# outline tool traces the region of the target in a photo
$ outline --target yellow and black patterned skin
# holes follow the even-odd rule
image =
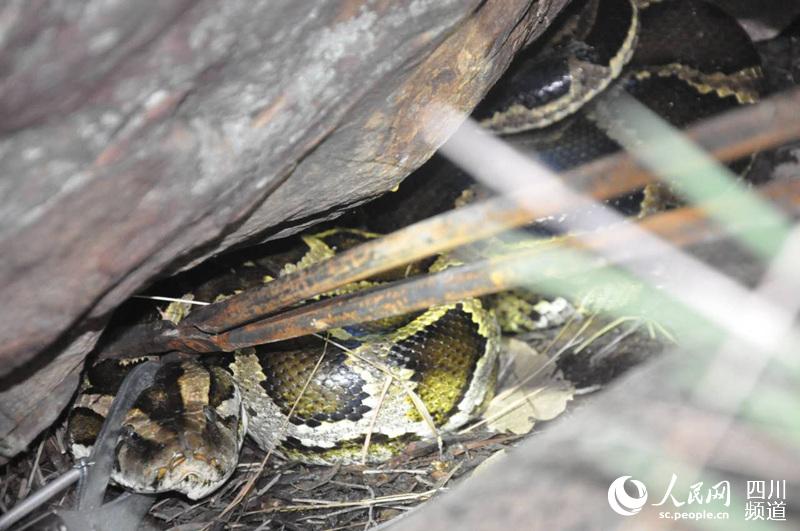
[[[245,432],[263,449],[310,463],[347,463],[361,460],[367,438],[366,460],[379,461],[391,457],[408,441],[456,429],[480,414],[494,393],[501,328],[515,332],[562,324],[571,309],[564,301],[535,301],[523,293],[463,301],[411,314],[329,331],[325,338],[311,337],[246,349],[234,353],[164,363],[153,386],[142,393],[127,416],[117,448],[113,480],[139,492],[179,491],[194,499],[205,496],[226,481],[235,468]],[[519,146],[532,149],[555,168],[568,168],[620,148],[598,123],[594,97],[609,90],[625,90],[677,126],[758,98],[761,77],[757,56],[742,29],[718,9],[698,0],[576,0],[542,50],[521,60],[477,113],[485,126],[503,135],[528,131],[514,141]],[[191,298],[211,302],[326,259],[378,235],[354,229],[336,229],[302,237],[302,246],[246,261],[191,288]],[[102,362],[90,368],[70,419],[70,436],[75,456],[87,456],[116,390],[134,362]],[[449,261],[439,256],[340,288],[323,298],[447,267]],[[163,315],[176,323],[191,309],[185,304],[172,304]]]
[[[403,443],[457,428],[478,415],[493,396],[500,332],[492,313],[477,299],[472,299],[407,315],[332,331],[327,339],[312,337],[250,348],[232,353],[164,363],[156,375],[155,384],[140,395],[123,423],[123,433],[117,445],[113,480],[138,492],[179,491],[194,499],[207,495],[226,481],[235,468],[245,432],[264,450],[277,450],[294,459],[317,464],[361,462],[365,438],[372,440],[364,456],[369,463],[384,460],[395,454]],[[223,286],[244,289],[317,262],[378,235],[354,229],[336,229],[302,237],[301,251],[282,255],[296,261],[282,264],[273,257],[245,263],[246,274],[216,276],[192,293],[198,301],[200,293],[212,300],[224,294],[211,292]],[[108,360],[91,367],[70,418],[70,436],[75,456],[87,456],[114,396],[126,373],[141,360],[123,362]],[[329,296],[424,272],[434,264],[429,260],[336,290]],[[190,310],[175,303],[165,313],[179,320]]]
[[[300,348],[277,352],[270,346],[247,349],[237,354],[231,367],[247,404],[250,421],[249,433],[262,448],[284,447],[295,459],[318,464],[355,462],[361,459],[362,444],[368,434],[377,443],[369,445],[367,460],[374,462],[389,458],[394,451],[378,441],[405,440],[434,436],[437,429],[446,432],[462,425],[479,414],[494,391],[493,377],[499,352],[499,330],[491,315],[478,300],[468,300],[455,305],[432,308],[391,333],[371,335],[362,339],[337,340],[333,343],[308,341]],[[422,409],[412,400],[411,392],[422,401]],[[317,371],[312,370],[321,357]],[[388,380],[390,386],[382,392]]]

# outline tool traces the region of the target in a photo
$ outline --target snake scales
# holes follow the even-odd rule
[[[382,461],[395,453],[408,440],[455,429],[479,415],[493,394],[499,348],[500,314],[524,321],[523,329],[552,324],[560,315],[544,302],[517,301],[514,312],[500,312],[477,298],[405,316],[332,331],[327,339],[315,337],[247,349],[230,354],[172,361],[163,364],[152,387],[142,393],[124,422],[124,432],[117,445],[113,480],[138,492],[178,491],[196,499],[215,491],[232,474],[246,433],[264,450],[278,449],[289,457],[313,463],[358,461],[365,447],[367,460]],[[485,126],[501,134],[513,134],[516,144],[536,151],[543,160],[558,169],[576,165],[620,148],[604,131],[596,97],[611,90],[625,90],[677,126],[758,98],[761,80],[758,59],[746,34],[724,12],[699,0],[582,0],[574,2],[541,45],[524,53],[474,114]],[[326,258],[376,235],[361,231],[341,229],[304,237],[300,249],[241,264],[222,287],[217,280],[192,288],[193,297],[209,301]],[[91,366],[70,418],[70,436],[75,456],[87,455],[117,388],[128,371],[140,361],[104,361]],[[448,266],[448,258],[441,257],[337,290],[336,294]]]

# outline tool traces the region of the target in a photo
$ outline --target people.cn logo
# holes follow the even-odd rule
[[[647,501],[647,489],[643,483],[628,476],[622,476],[613,481],[609,487],[608,492],[608,502],[612,510],[618,514],[624,516],[631,516],[638,513]],[[629,479],[637,491],[638,495],[634,497],[629,495],[625,489],[625,482]]]

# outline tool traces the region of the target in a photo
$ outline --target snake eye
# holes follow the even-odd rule
[[[120,439],[126,439],[130,441],[136,441],[142,438],[134,429],[131,425],[122,425],[120,436]]]
[[[218,418],[217,412],[209,406],[204,406],[204,413],[206,418],[208,422],[213,423],[217,422],[217,416]]]

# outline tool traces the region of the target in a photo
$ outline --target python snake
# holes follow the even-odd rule
[[[395,454],[407,441],[457,429],[480,414],[494,393],[501,326],[497,316],[513,314],[527,329],[559,323],[566,309],[519,300],[513,312],[497,311],[484,300],[471,299],[405,316],[332,331],[327,338],[313,337],[241,350],[236,353],[170,361],[160,367],[154,385],[142,393],[127,416],[116,451],[113,479],[119,484],[140,492],[178,491],[195,500],[214,491],[232,475],[246,434],[260,447],[309,463],[356,462],[365,448],[368,461],[382,461]],[[543,42],[524,52],[475,113],[485,127],[510,137],[519,146],[536,151],[539,157],[557,169],[573,166],[620,148],[598,118],[597,95],[624,89],[678,127],[759,97],[761,78],[757,55],[743,30],[722,11],[699,0],[582,0],[573,2]],[[376,235],[358,230],[340,229],[303,237],[300,249],[239,264],[223,288],[214,280],[190,290],[195,298],[209,301],[320,261]],[[75,457],[87,455],[120,382],[140,360],[106,360],[90,366],[69,420],[70,439]],[[441,257],[337,290],[333,295],[449,266],[448,258]],[[186,310],[181,305],[170,307],[171,312]]]

